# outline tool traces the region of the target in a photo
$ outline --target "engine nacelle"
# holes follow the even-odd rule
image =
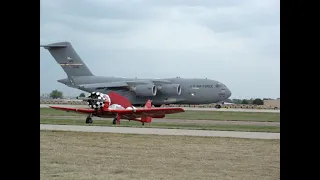
[[[181,93],[181,86],[178,84],[165,84],[158,87],[158,88],[161,93],[171,95],[180,95]]]
[[[144,85],[139,85],[132,89],[136,94],[138,96],[155,96],[157,93],[157,89],[155,85],[151,84],[142,84]]]
[[[106,106],[109,107],[111,103],[111,101],[110,97],[106,94],[105,94],[98,92],[93,92],[87,97],[90,98],[87,102],[90,108],[95,109],[100,109]]]

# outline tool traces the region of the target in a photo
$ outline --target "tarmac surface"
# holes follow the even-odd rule
[[[236,121],[216,120],[196,120],[176,119],[157,119],[155,118],[151,121],[153,122],[164,123],[170,123],[189,124],[199,124],[218,125],[244,125],[263,126],[273,126],[280,127],[280,122],[271,122],[243,121]],[[81,120],[85,121],[85,116],[58,116],[44,115],[40,115],[40,118],[57,119],[64,119]],[[95,117],[91,118],[95,121],[95,120],[102,121],[100,120],[108,121],[112,122],[112,119],[108,118],[104,118]]]
[[[215,137],[227,137],[238,138],[261,139],[280,139],[280,133],[274,133],[252,132],[248,132],[226,131],[220,131],[198,130],[172,129],[148,128],[140,128],[120,127],[116,127],[94,126],[86,126],[64,125],[60,125],[40,124],[40,130],[45,130],[66,131],[89,132],[104,132],[111,133],[134,134],[142,134],[165,135],[173,135],[192,136]]]
[[[280,110],[264,109],[243,109],[239,108],[235,109],[236,108],[231,109],[221,108],[222,109],[210,108],[203,108],[185,107],[181,107],[185,110],[203,111],[222,111],[239,112],[265,112],[276,113],[280,113]],[[77,105],[59,104],[40,104],[40,108],[49,108],[49,106],[58,106],[67,107],[84,108],[88,108],[88,106],[84,105]]]

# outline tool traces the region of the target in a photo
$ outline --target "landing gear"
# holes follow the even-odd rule
[[[118,115],[117,114],[112,123],[115,124],[120,124],[120,116]]]
[[[144,126],[144,122],[142,122],[143,127]]]
[[[92,124],[93,122],[91,113],[86,119],[86,122],[84,123],[88,124]]]
[[[156,107],[161,107],[161,103],[160,105],[153,105]]]

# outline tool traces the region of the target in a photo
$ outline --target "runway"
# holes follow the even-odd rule
[[[142,134],[165,135],[169,135],[192,136],[215,137],[228,137],[237,138],[260,139],[280,139],[280,133],[272,133],[252,132],[248,132],[226,131],[220,131],[198,130],[172,129],[148,128],[140,128],[120,127],[116,127],[94,126],[86,126],[64,125],[60,125],[40,124],[40,130],[47,130],[66,131],[89,132],[106,132],[110,133],[133,134]]]
[[[203,108],[185,107],[181,107],[185,110],[202,111],[221,111],[238,112],[263,112],[276,113],[280,113],[280,110],[264,109],[243,109],[239,108],[235,109],[229,109],[223,108],[219,109],[213,108]],[[49,106],[58,106],[67,107],[84,108],[88,108],[88,106],[84,105],[78,105],[60,104],[40,104],[40,108],[49,108]]]

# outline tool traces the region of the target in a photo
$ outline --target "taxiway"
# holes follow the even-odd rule
[[[106,132],[111,133],[134,134],[142,134],[165,135],[172,135],[193,136],[216,137],[227,137],[238,138],[261,139],[280,139],[280,133],[274,133],[252,132],[248,132],[226,131],[220,131],[198,130],[172,129],[148,128],[141,128],[119,127],[93,126],[86,126],[64,125],[60,125],[40,124],[40,130],[44,130],[67,131],[90,132]]]
[[[153,122],[162,123],[170,123],[189,124],[201,124],[220,125],[242,125],[261,126],[273,126],[280,127],[280,122],[268,122],[250,121],[237,121],[233,120],[228,121],[222,120],[200,120],[180,119],[171,119],[163,118],[165,119],[160,118],[160,119],[155,118],[154,117]],[[80,120],[84,120],[85,118],[85,116],[60,116],[44,115],[40,115],[40,118],[57,119],[65,119]],[[94,117],[92,118],[95,122],[96,120],[101,121],[108,121],[112,122],[113,119],[111,118],[104,118]]]

